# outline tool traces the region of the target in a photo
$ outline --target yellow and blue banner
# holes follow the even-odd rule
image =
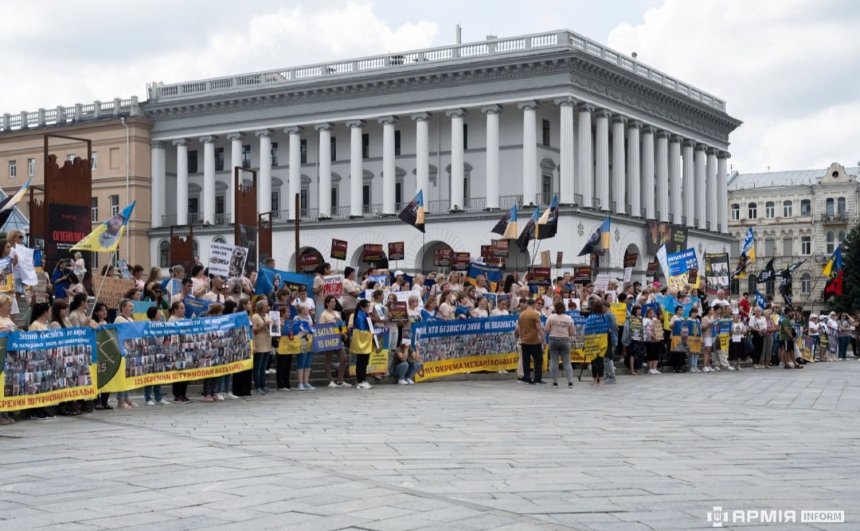
[[[502,240],[513,240],[517,239],[518,225],[518,212],[516,204],[514,204],[509,211],[505,213],[501,219],[497,223],[492,230],[492,232],[502,235]]]
[[[610,246],[610,240],[611,220],[608,216],[595,231],[594,231],[585,245],[578,255],[581,256],[595,254],[603,254]]]
[[[423,190],[419,190],[413,200],[405,206],[398,216],[401,220],[419,230],[423,233],[425,232],[425,210],[423,196]]]
[[[135,200],[121,211],[104,222],[70,249],[72,251],[108,252],[112,252],[116,251],[123,236],[135,206],[136,202]]]

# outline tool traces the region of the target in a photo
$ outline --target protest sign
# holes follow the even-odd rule
[[[11,256],[7,256],[7,257],[0,259],[0,293],[5,293],[13,291],[14,287],[13,265],[11,260]]]
[[[210,301],[190,296],[186,296],[182,300],[185,307],[185,317],[190,318],[200,316],[209,311]]]
[[[540,258],[541,266],[547,268],[551,268],[551,253],[549,250],[541,251]]]
[[[586,361],[584,356],[585,346],[585,335],[584,330],[587,317],[577,310],[578,311],[568,311],[566,312],[573,320],[576,333],[571,339],[571,362],[576,363],[583,363]],[[578,304],[576,308],[580,308]]]
[[[595,291],[607,291],[609,283],[611,279],[610,273],[605,272],[603,273],[598,273],[594,281],[594,287]]]
[[[680,291],[685,289],[688,284],[692,287],[698,287],[698,260],[694,249],[690,248],[679,252],[667,254],[668,272],[667,278],[670,289],[674,289]]]
[[[210,245],[210,250],[208,267],[210,274],[230,278],[239,277],[244,270],[248,255],[249,249],[244,247],[213,241]]]
[[[29,286],[33,286],[38,284],[38,280],[35,268],[34,256],[35,250],[20,244],[16,244],[15,247],[15,252],[18,258],[18,262],[16,267],[20,275],[23,284]]]
[[[417,290],[412,290],[410,291],[403,291],[393,292],[398,302],[403,302],[408,304],[408,302],[411,297],[415,297],[418,301],[418,308],[423,308],[423,303],[421,291]]]
[[[323,298],[324,298],[330,295],[339,298],[343,295],[343,283],[344,279],[343,275],[331,275],[324,277]]]
[[[453,252],[450,248],[436,248],[434,251],[434,262],[433,260],[434,267],[450,267],[452,258]]]
[[[608,348],[608,322],[603,314],[593,314],[588,316],[584,325],[584,333],[585,339],[583,353],[583,360],[589,362],[593,360],[597,357],[604,357]]]
[[[408,303],[404,301],[397,301],[392,304],[389,310],[389,319],[394,323],[401,324],[405,324],[408,320]]]
[[[574,266],[573,281],[574,284],[587,284],[591,283],[592,279],[592,270],[590,266],[579,266],[575,267]]]
[[[469,268],[466,281],[475,286],[478,275],[483,275],[487,283],[487,288],[491,291],[495,291],[497,285],[502,282],[503,272],[501,268],[494,266],[475,262],[471,262]]]
[[[704,258],[705,264],[705,275],[707,292],[712,295],[717,293],[720,289],[728,291],[730,287],[729,276],[729,258],[728,253],[706,253]]]
[[[379,262],[385,259],[385,257],[382,244],[364,244],[362,252],[362,261],[366,263],[370,263]]]
[[[348,246],[348,242],[343,240],[336,239],[332,239],[330,257],[337,260],[346,260],[347,250]]]
[[[619,327],[624,325],[627,317],[627,307],[626,303],[621,302],[619,303],[610,303],[610,309],[615,317],[617,325]]]
[[[399,242],[388,242],[388,261],[394,261],[403,260],[405,257],[405,245],[403,241]]]
[[[317,325],[314,327],[312,348],[314,352],[321,352],[336,351],[343,348],[343,344],[342,335],[345,328],[345,323],[340,322],[338,323],[330,323]]]
[[[555,265],[556,269],[560,269],[562,268],[563,260],[563,251],[557,251],[556,257],[556,261]]]
[[[104,302],[108,308],[114,309],[118,309],[119,303],[128,291],[135,287],[135,281],[132,279],[126,279],[102,276],[97,276],[93,278],[93,286],[98,302]]]
[[[528,286],[551,286],[551,271],[549,267],[529,267],[527,275]]]
[[[713,332],[715,337],[714,346],[715,349],[728,353],[731,336],[732,321],[729,319],[721,319],[714,322],[713,327]]]
[[[95,378],[95,331],[89,328],[68,328],[39,332],[0,333],[0,364],[3,376],[2,394],[0,398],[0,411],[12,411],[53,405],[68,401],[94,399],[97,393]]]
[[[413,323],[411,328],[413,345],[423,360],[423,368],[416,376],[416,381],[432,379],[457,374],[488,370],[494,371],[515,369],[518,363],[517,342],[513,332],[516,327],[517,316],[496,317],[450,321],[425,321]]]
[[[455,252],[454,254],[453,261],[451,266],[452,270],[459,271],[468,271],[471,260],[470,253],[466,252]]]
[[[679,319],[673,324],[671,332],[672,332],[670,346],[672,351],[697,354],[702,352],[703,342],[700,321],[693,319]]]
[[[643,327],[642,318],[637,316],[630,316],[628,326],[630,330],[631,336],[632,341],[636,341],[639,342],[643,341]]]
[[[271,310],[267,313],[270,320],[269,327],[269,332],[272,337],[281,337],[281,326],[282,320],[280,311],[276,310]]]
[[[491,240],[492,249],[492,253],[495,258],[505,258],[508,256],[509,246],[509,240]]]
[[[633,267],[625,267],[624,269],[623,278],[623,282],[626,284],[630,283],[632,280]]]
[[[308,275],[269,268],[262,267],[259,268],[257,280],[255,287],[255,294],[268,294],[288,285],[302,285],[306,287],[308,293],[313,293],[313,277]]]
[[[116,325],[109,325],[97,331],[98,349],[98,375],[99,387],[102,392],[121,392],[146,386],[215,377],[251,369],[252,365],[250,345],[250,322],[245,312],[233,314],[168,322],[138,322]]]

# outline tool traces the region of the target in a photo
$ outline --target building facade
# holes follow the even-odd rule
[[[743,174],[735,173],[729,177],[729,229],[732,236],[732,256],[739,256],[739,243],[751,225],[756,235],[756,261],[749,270],[754,274],[762,270],[771,258],[775,258],[774,263],[777,270],[800,260],[806,260],[793,274],[794,302],[805,304],[821,304],[825,279],[820,277],[823,266],[845,237],[852,226],[858,222],[860,195],[857,180],[860,168],[856,167],[847,168],[834,162],[826,169]],[[772,295],[778,292],[776,283],[767,283],[758,289]],[[755,285],[735,285],[734,290],[751,291]]]
[[[135,97],[125,100],[117,99],[107,102],[97,102],[34,112],[24,112],[14,115],[4,114],[0,123],[0,186],[8,194],[15,193],[29,178],[37,188],[44,183],[44,133],[88,139],[92,141],[92,191],[91,218],[94,225],[98,225],[132,201],[137,201],[134,215],[128,226],[126,239],[120,245],[118,256],[132,264],[150,264],[149,232],[151,215],[150,122],[143,115]],[[86,143],[62,138],[49,138],[49,152],[57,156],[57,161],[60,165],[77,157],[87,159]],[[20,210],[29,218],[29,202],[26,197],[19,204]],[[96,266],[109,259],[108,255],[94,253],[93,258]],[[38,190],[34,196],[41,198],[42,193]]]

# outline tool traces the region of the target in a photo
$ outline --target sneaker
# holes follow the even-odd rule
[[[739,372],[742,372],[742,368],[739,366],[737,368],[736,366],[736,370]]]
[[[568,384],[568,388],[571,389],[573,389],[574,385],[572,382],[569,382]]]
[[[305,389],[308,390],[315,390],[316,388],[310,384],[308,383],[309,384],[305,384]]]
[[[215,400],[218,401],[224,401],[225,399],[224,394],[222,393],[217,393],[215,396]]]
[[[332,380],[332,382],[331,380],[327,386],[327,387],[332,388],[336,388],[340,386]]]
[[[406,380],[409,385],[414,385],[415,383],[413,379],[408,379]]]
[[[207,402],[213,402],[216,400],[210,395],[208,395],[203,397],[202,401]]]
[[[157,402],[157,404],[162,405],[167,405],[171,404],[171,402],[163,398]]]
[[[398,385],[408,385],[408,382],[404,379],[399,379],[398,381]]]
[[[735,371],[736,370],[735,367],[731,366],[729,366],[728,365],[727,370],[731,371]]]
[[[265,372],[265,374],[269,375],[276,374],[276,369],[267,369]]]
[[[342,382],[337,386],[340,388],[352,388],[353,386],[353,385],[347,382]]]
[[[146,405],[149,406],[155,406],[156,404],[157,403],[153,400],[148,400],[147,402],[146,400]]]
[[[722,369],[718,366],[714,366],[712,369],[712,372],[720,372],[721,370]]]
[[[297,389],[300,391],[305,391],[306,389],[305,384],[301,383],[299,383]]]
[[[240,398],[231,392],[229,392],[225,395],[227,399],[234,400]],[[289,390],[289,388],[286,389]]]
[[[372,387],[369,383],[365,381],[358,384],[356,386],[357,389],[366,390],[372,389]]]

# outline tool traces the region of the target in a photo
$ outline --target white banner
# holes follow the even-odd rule
[[[248,248],[213,241],[210,245],[209,260],[209,274],[230,278],[240,277],[244,269],[248,254]]]
[[[18,244],[15,246],[15,250],[18,260],[16,268],[18,274],[22,280],[23,284],[30,286],[38,285],[38,279],[35,271],[34,256],[34,249],[28,248],[22,245]]]

